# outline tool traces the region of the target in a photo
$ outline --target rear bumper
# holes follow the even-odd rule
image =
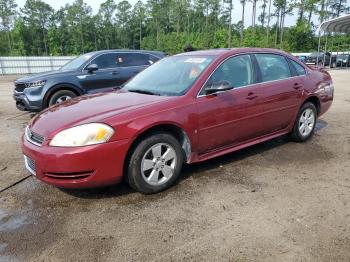
[[[23,154],[33,162],[31,168],[36,177],[43,182],[62,188],[91,188],[105,186],[119,183],[123,177],[123,171],[124,161],[129,145],[128,140],[123,140],[99,145],[73,148],[64,148],[52,147],[45,145],[41,147],[32,144],[22,137],[22,148]]]

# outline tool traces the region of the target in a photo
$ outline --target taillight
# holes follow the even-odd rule
[[[334,86],[332,81],[331,80],[328,84],[324,85],[323,90],[324,88],[324,91],[333,96],[334,92]]]

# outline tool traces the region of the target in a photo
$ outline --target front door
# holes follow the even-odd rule
[[[98,70],[94,72],[90,73],[86,72],[82,78],[81,76],[81,84],[83,88],[89,92],[95,91],[98,89],[106,89],[120,86],[123,82],[123,73],[120,69],[118,65],[118,60],[119,56],[118,53],[106,53],[98,56],[91,61],[90,64],[95,64],[98,66]]]
[[[202,154],[229,145],[237,145],[260,135],[262,106],[260,90],[259,84],[256,84],[256,76],[250,55],[239,55],[228,59],[222,64],[216,70],[209,79],[197,99],[198,121],[198,132],[199,152]],[[207,95],[205,92],[205,87],[220,81],[227,81],[231,83],[233,89],[229,91]]]

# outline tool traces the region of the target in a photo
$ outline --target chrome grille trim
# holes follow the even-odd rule
[[[26,169],[33,175],[35,176],[36,174],[36,168],[35,161],[28,157],[24,155],[24,160]]]
[[[25,130],[25,136],[27,141],[37,146],[41,146],[42,145],[44,141],[44,137],[31,131],[29,127],[27,126]]]

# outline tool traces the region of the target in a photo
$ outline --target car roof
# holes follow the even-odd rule
[[[110,50],[101,50],[92,52],[89,54],[95,55],[101,54],[103,53],[116,52],[120,52],[137,53],[144,53],[151,54],[162,57],[166,55],[166,53],[159,51],[142,50],[126,49],[114,49]]]
[[[233,54],[257,52],[258,53],[264,52],[280,54],[284,55],[288,55],[290,56],[291,55],[287,53],[280,50],[268,48],[250,48],[246,47],[248,48],[224,48],[205,50],[195,51],[183,53],[176,55],[177,56],[197,56],[195,55],[202,56],[213,56],[217,57],[233,55]]]

